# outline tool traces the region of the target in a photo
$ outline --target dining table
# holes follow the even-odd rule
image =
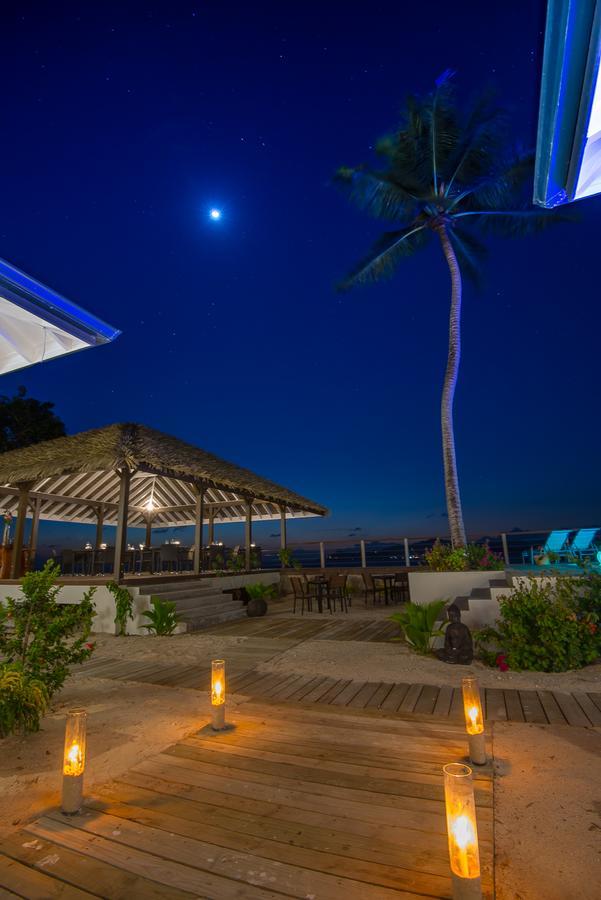
[[[394,583],[396,579],[396,573],[379,573],[371,575],[375,582],[379,581],[382,583],[384,592],[385,604],[389,606],[389,602],[392,598]]]
[[[318,604],[318,609],[319,613],[323,613],[323,603],[324,591],[327,591],[329,581],[326,575],[317,575],[307,579],[309,585],[315,586],[316,590],[315,596],[316,596]]]

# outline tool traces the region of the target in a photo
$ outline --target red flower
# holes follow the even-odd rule
[[[92,650],[95,648],[95,642],[90,642],[92,643],[86,643],[86,645],[85,645],[87,649]]]
[[[496,657],[496,664],[500,671],[504,672],[509,670],[509,666],[506,659],[506,656],[503,652]]]

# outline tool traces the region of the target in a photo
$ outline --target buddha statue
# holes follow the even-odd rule
[[[444,647],[436,651],[437,656],[440,660],[451,664],[470,665],[473,660],[473,643],[470,629],[461,622],[461,613],[459,607],[453,603],[447,609],[447,616],[449,623],[445,631]]]

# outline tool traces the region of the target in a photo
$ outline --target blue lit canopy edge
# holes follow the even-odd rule
[[[0,375],[65,354],[112,341],[121,333],[6,262],[0,259]]]
[[[533,202],[541,206],[553,207],[601,192],[601,86],[598,79],[601,44],[601,0],[548,0],[540,100]]]

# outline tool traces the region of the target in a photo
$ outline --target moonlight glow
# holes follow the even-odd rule
[[[220,220],[222,216],[222,213],[220,209],[215,208],[211,208],[209,214],[210,218],[215,221]]]

